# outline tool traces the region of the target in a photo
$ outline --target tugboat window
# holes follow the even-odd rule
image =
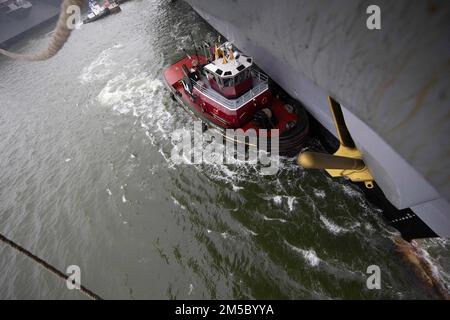
[[[208,80],[210,80],[214,79],[214,75],[210,72],[205,69],[202,70],[205,70],[205,73]]]
[[[246,72],[243,72],[239,73],[236,77],[236,83],[240,83],[246,80]]]
[[[234,86],[234,79],[232,78],[227,78],[223,79],[224,81],[224,86],[226,87],[230,87]]]
[[[223,86],[223,82],[221,78],[217,76],[215,76],[215,80],[216,82],[219,86]]]

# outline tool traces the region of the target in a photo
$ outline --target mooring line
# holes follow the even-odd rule
[[[33,254],[29,251],[0,233],[0,240],[13,248],[27,256],[42,266],[49,271],[55,274],[66,281],[69,277],[69,276],[59,270],[44,260]],[[101,297],[89,289],[80,284],[80,288],[79,290],[94,300],[103,300]]]

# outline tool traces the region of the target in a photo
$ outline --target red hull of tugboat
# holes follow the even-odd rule
[[[186,111],[190,112],[196,117],[203,121],[209,127],[215,128],[224,134],[224,129],[242,129],[244,132],[250,129],[255,129],[258,136],[262,136],[262,133],[252,120],[256,111],[269,107],[277,121],[276,125],[271,129],[279,129],[279,149],[280,155],[289,156],[296,156],[303,146],[308,136],[309,130],[309,125],[306,112],[302,108],[294,107],[290,111],[286,107],[286,102],[271,93],[270,88],[262,91],[240,107],[235,110],[230,109],[213,97],[204,94],[199,86],[194,86],[192,94],[189,94],[185,89],[181,80],[185,77],[182,66],[184,65],[189,69],[193,68],[192,61],[197,60],[200,66],[208,63],[207,57],[199,55],[189,57],[185,57],[167,68],[164,72],[164,76],[166,84],[171,91],[172,98],[178,102]],[[296,125],[288,129],[288,124],[295,121]],[[267,130],[267,137],[271,135],[270,130]],[[244,142],[238,141],[238,143],[246,143]]]

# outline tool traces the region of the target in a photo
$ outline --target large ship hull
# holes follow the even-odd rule
[[[303,103],[310,114],[332,134],[337,135],[327,99],[329,95],[340,102],[347,126],[366,164],[385,197],[399,212],[388,217],[407,239],[431,236],[450,237],[450,196],[449,151],[450,122],[448,118],[449,70],[450,43],[446,32],[450,26],[450,4],[442,2],[434,5],[425,2],[395,1],[378,1],[382,12],[382,30],[369,30],[366,26],[368,1],[300,1],[296,0],[272,1],[268,0],[256,1],[187,0],[196,11],[217,30],[242,50],[253,56],[257,64],[289,94]]]
[[[61,0],[42,0],[40,1],[31,1],[32,5],[20,9],[10,13],[0,13],[0,47],[5,48],[11,45],[19,39],[38,27],[48,23],[55,22],[60,12]]]

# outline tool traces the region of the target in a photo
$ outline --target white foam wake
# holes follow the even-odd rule
[[[123,48],[123,45],[117,44],[112,47],[104,50],[87,66],[83,68],[79,78],[82,83],[87,83],[105,78],[112,73],[112,69],[116,64],[114,57],[117,50]]]
[[[334,223],[322,215],[320,215],[320,219],[323,224],[327,230],[336,235],[344,233],[349,232],[349,230],[338,225]]]
[[[305,250],[292,245],[285,240],[285,244],[291,249],[297,253],[299,253],[305,260],[310,266],[314,267],[318,266],[321,261],[321,260],[317,255],[315,251],[316,250],[311,249]]]
[[[144,110],[147,111],[145,101],[156,94],[163,85],[160,80],[150,78],[145,74],[141,73],[133,77],[129,77],[124,73],[122,73],[107,82],[106,86],[102,89],[98,96],[98,101],[104,105],[111,106],[116,111],[123,114],[127,114],[131,112],[136,116],[141,115]]]

